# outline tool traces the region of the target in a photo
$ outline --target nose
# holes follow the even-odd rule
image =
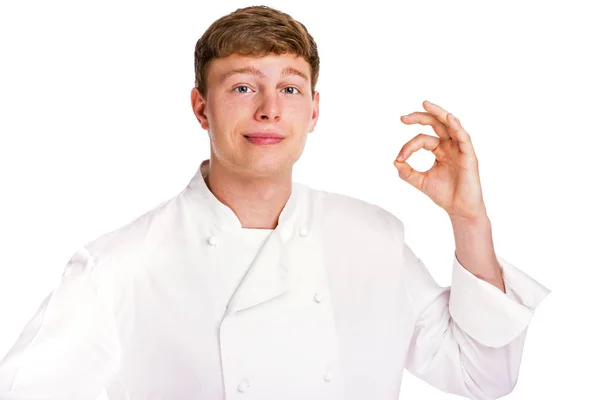
[[[276,121],[281,119],[281,106],[280,108],[278,93],[276,92],[268,92],[264,91],[258,98],[258,104],[255,115],[255,118],[260,121]]]

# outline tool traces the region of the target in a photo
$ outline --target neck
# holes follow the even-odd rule
[[[232,210],[238,218],[243,228],[262,229],[276,229],[280,215],[291,194],[292,186],[291,173],[267,177],[261,177],[241,176],[223,167],[215,158],[211,157],[208,167],[208,172],[205,178],[206,185],[216,198]]]

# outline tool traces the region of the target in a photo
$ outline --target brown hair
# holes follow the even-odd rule
[[[311,72],[311,90],[314,97],[319,71],[319,58],[316,43],[303,24],[293,19],[290,15],[266,6],[253,6],[239,9],[216,20],[210,26],[196,43],[194,55],[195,79],[195,86],[205,98],[206,92],[207,68],[210,61],[214,58],[219,58],[234,54],[254,56],[263,56],[273,53],[278,55],[288,53],[303,57],[308,62]]]

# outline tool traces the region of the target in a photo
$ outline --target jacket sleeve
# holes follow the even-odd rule
[[[97,399],[108,380],[115,374],[119,366],[119,344],[114,317],[109,304],[109,298],[103,290],[96,273],[93,261],[86,249],[82,248],[73,255],[65,268],[59,284],[42,303],[34,317],[29,321],[13,346],[0,362],[0,400],[78,400]]]
[[[474,399],[496,399],[510,393],[516,385],[527,328],[535,308],[550,291],[503,259],[498,257],[505,283],[506,293],[473,275],[460,264],[454,254],[451,288],[445,288],[437,285],[419,258],[404,244],[403,259],[406,273],[405,282],[408,295],[413,309],[416,322],[405,366],[411,373],[443,391]]]

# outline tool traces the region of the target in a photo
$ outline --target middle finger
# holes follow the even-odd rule
[[[414,112],[409,114],[408,114],[401,117],[401,121],[408,125],[416,124],[427,125],[431,125],[434,131],[440,138],[445,139],[450,138],[446,125],[441,122],[434,116],[426,112]]]

